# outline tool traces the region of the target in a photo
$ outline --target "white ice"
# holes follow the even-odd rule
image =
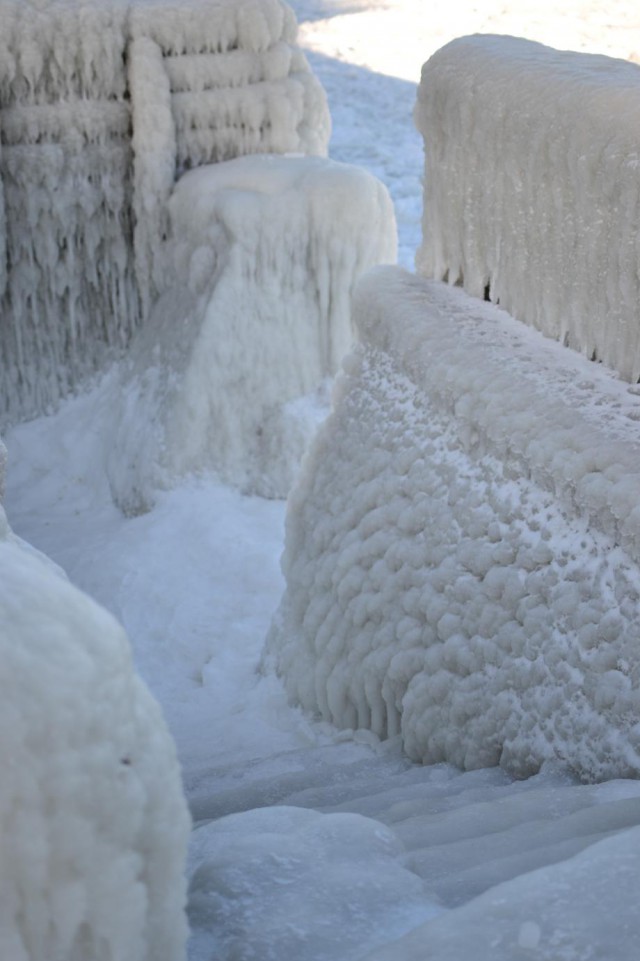
[[[445,759],[467,769],[498,763],[522,777],[534,772],[544,760],[560,758],[586,779],[638,775],[640,768],[638,713],[640,669],[636,646],[640,578],[638,390],[513,320],[506,312],[392,267],[368,273],[357,292],[353,309],[361,346],[347,361],[334,398],[334,412],[317,437],[289,502],[283,567],[288,587],[270,636],[269,651],[292,696],[306,708],[345,728],[367,727],[382,737],[401,733],[408,755],[429,764]]]
[[[185,17],[183,5],[172,0],[51,0],[47,2],[0,0],[0,112],[2,135],[0,163],[0,304],[5,321],[0,329],[0,424],[43,413],[122,353],[168,280],[164,244],[168,229],[167,206],[175,181],[185,169],[250,153],[326,154],[330,122],[324,93],[295,42],[295,17],[283,0],[196,0]]]
[[[96,426],[102,416],[100,395],[70,401],[58,415],[19,426],[7,438],[10,455],[6,502],[14,527],[63,565],[74,582],[89,591],[123,621],[132,640],[137,665],[160,700],[179,747],[187,793],[198,821],[275,803],[382,820],[404,843],[408,854],[386,865],[418,872],[426,884],[425,910],[439,900],[448,913],[429,923],[429,931],[446,923],[459,960],[478,954],[515,919],[523,957],[548,960],[545,919],[554,906],[534,892],[548,884],[574,926],[562,946],[566,955],[590,950],[580,938],[583,929],[606,961],[635,960],[639,926],[635,909],[614,878],[628,855],[612,846],[589,853],[591,841],[637,823],[637,782],[615,781],[596,788],[577,784],[562,769],[546,768],[536,777],[516,783],[497,767],[464,774],[448,765],[413,766],[400,753],[395,739],[382,745],[366,732],[339,734],[290,709],[276,679],[256,676],[262,641],[284,585],[277,561],[282,545],[283,502],[244,497],[204,476],[161,494],[151,513],[126,520],[112,505],[103,469],[104,452]],[[385,181],[397,205],[402,262],[409,267],[419,238],[421,144],[409,120],[420,65],[434,49],[455,36],[480,30],[521,34],[558,46],[597,49],[624,56],[640,51],[634,8],[622,0],[557,3],[527,0],[506,10],[490,0],[433,2],[427,12],[424,1],[298,0],[293,4],[302,22],[301,41],[328,91],[334,121],[333,158],[362,163]],[[277,884],[269,892],[246,885],[240,904],[228,904],[235,917],[250,917],[252,896],[258,917],[282,903]],[[562,894],[551,863],[575,856],[586,844],[581,868],[572,859],[559,866],[575,884]],[[377,928],[380,900],[362,899],[363,927]],[[277,935],[265,925],[258,949],[260,958],[277,949]],[[488,902],[473,900],[500,881],[501,917]],[[329,891],[323,903],[327,918],[340,931],[341,914]],[[390,950],[393,961],[416,956],[412,945],[396,943]],[[620,923],[604,945],[596,939],[611,915]],[[314,895],[322,884],[322,863],[307,866],[316,880]],[[605,893],[608,879],[620,896],[613,908]],[[317,931],[302,902],[289,911],[292,925],[298,909]],[[378,927],[380,945],[399,934]],[[365,849],[354,848],[354,861],[367,865]],[[435,932],[437,957],[444,956],[443,935]],[[542,867],[539,877],[525,874],[519,887],[517,875]],[[419,939],[428,946],[430,933],[420,931]],[[349,946],[349,923],[341,929]],[[620,848],[633,837],[620,835]]]
[[[414,118],[425,141],[424,239],[417,258],[417,269],[427,276],[460,284],[474,296],[491,298],[517,318],[614,369],[633,384],[640,378],[640,326],[637,322],[638,280],[636,239],[640,225],[638,165],[640,161],[640,66],[620,60],[553,49],[525,40],[495,35],[457,39],[434,55],[424,66]]]
[[[0,956],[13,961],[42,961],[55,958],[97,961],[108,956],[126,961],[181,961],[186,937],[184,865],[190,822],[183,795],[176,753],[159,708],[133,670],[129,645],[120,624],[67,580],[62,571],[12,535],[0,507],[0,767]]]
[[[174,189],[168,209],[175,250],[171,285],[132,344],[113,401],[116,432],[109,444],[107,469],[115,502],[129,513],[139,513],[153,505],[156,487],[172,486],[179,477],[209,469],[244,491],[284,498],[317,420],[310,402],[307,415],[299,399],[314,394],[335,371],[354,340],[349,306],[356,280],[374,264],[395,262],[397,246],[394,211],[385,186],[364,170],[319,158],[256,155],[205,166],[184,174]]]

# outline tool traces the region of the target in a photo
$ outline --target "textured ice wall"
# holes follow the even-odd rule
[[[447,760],[467,769],[499,763],[521,776],[533,772],[546,758],[561,757],[588,779],[640,774],[640,659],[638,648],[640,581],[640,394],[599,367],[462,292],[388,268],[370,273],[360,286],[354,309],[362,345],[348,360],[335,397],[335,411],[315,441],[289,505],[284,560],[287,588],[268,640],[266,664],[277,667],[292,698],[342,727],[370,727],[381,736],[401,733],[409,756],[429,763]]]
[[[103,5],[75,2],[32,3],[1,1],[2,37],[0,41],[0,169],[5,205],[7,283],[0,304],[0,415],[5,421],[44,410],[100,364],[108,351],[122,348],[136,325],[138,309],[133,271],[130,118],[124,64],[127,7],[123,1]]]
[[[150,508],[156,489],[189,472],[214,468],[229,483],[268,496],[286,496],[310,430],[300,405],[286,405],[317,389],[325,377],[333,374],[353,341],[349,302],[356,280],[370,266],[396,259],[396,230],[392,203],[384,186],[364,170],[318,158],[259,156],[203,167],[182,176],[170,201],[177,284],[161,301],[132,346],[118,391],[117,433],[109,451],[108,470],[115,501],[129,513]]]
[[[159,240],[168,234],[168,202],[175,180],[186,169],[257,153],[297,153],[326,156],[330,132],[330,120],[326,97],[301,51],[295,45],[297,26],[292,10],[280,0],[194,0],[187,5],[179,0],[138,0],[131,6],[130,27],[132,41],[128,49],[128,71],[132,105],[136,227],[135,250],[138,281],[146,314],[152,301],[166,285],[167,259]]]
[[[167,204],[175,179],[186,168],[258,151],[326,153],[330,125],[326,98],[295,45],[295,18],[283,0],[128,0],[56,0],[34,3],[0,0],[0,340],[3,374],[0,380],[0,420],[7,422],[44,411],[104,363],[106,358],[120,353],[169,279],[163,245],[168,229]]]
[[[532,42],[508,37],[476,36],[455,40],[436,53],[424,66],[414,117],[425,142],[424,241],[416,259],[419,273],[463,285],[468,292],[481,298],[485,291],[513,315],[590,357],[603,362],[634,383],[640,378],[640,257],[637,240],[640,229],[640,67],[602,56],[557,51]]]
[[[184,865],[189,825],[175,750],[156,703],[134,673],[127,638],[110,615],[72,586],[55,566],[12,535],[0,507],[0,760],[3,775],[0,779],[0,956],[8,961],[76,961],[183,961],[186,934]]]

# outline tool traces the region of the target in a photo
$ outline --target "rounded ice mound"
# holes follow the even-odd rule
[[[355,814],[323,814],[310,810],[286,806],[261,809],[228,816],[195,830],[192,842],[192,873],[188,909],[192,930],[191,961],[209,961],[214,952],[217,961],[258,958],[262,961],[354,961],[367,951],[435,916],[441,909],[426,897],[422,880],[401,865],[402,846],[391,830],[378,822]]]
[[[175,750],[157,705],[134,673],[127,638],[112,617],[11,536],[6,524],[0,534],[0,827],[0,957],[14,961],[104,961],[183,961],[186,936],[184,862],[189,826]]]

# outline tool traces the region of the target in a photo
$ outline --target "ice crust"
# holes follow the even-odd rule
[[[12,535],[0,507],[0,765],[0,957],[16,961],[43,961],[56,958],[83,961],[183,961],[186,934],[184,865],[189,823],[174,746],[165,726],[159,708],[133,670],[129,645],[124,632],[110,615],[68,582],[58,567]]]
[[[192,933],[190,961],[231,961],[258,957],[263,961],[356,961],[374,945],[395,937],[437,915],[441,909],[427,897],[421,878],[402,865],[403,847],[392,831],[376,821],[356,814],[323,814],[302,808],[281,806],[234,814],[199,828],[193,833],[190,870],[189,913]]]
[[[530,41],[499,36],[470,36],[448,43],[424,65],[414,118],[425,142],[423,241],[416,260],[419,273],[462,286],[475,297],[486,295],[519,319],[588,356],[609,365],[631,383],[640,379],[640,289],[637,240],[640,224],[638,165],[640,153],[640,68],[634,64],[602,56],[558,51]]]
[[[401,939],[363,956],[363,961],[456,961],[471,956],[477,961],[557,961],[561,959],[600,959],[610,961],[627,961],[633,951],[632,944],[640,927],[640,914],[636,894],[636,883],[640,866],[640,829],[634,828],[600,842],[562,863],[523,875],[506,884],[499,885],[457,910],[419,927]]]
[[[188,6],[169,0],[54,0],[31,3],[0,0],[0,127],[3,135],[0,151],[0,345],[3,373],[0,400],[0,419],[6,423],[44,411],[126,346],[167,281],[163,243],[168,225],[167,204],[175,180],[185,168],[264,151],[325,155],[330,127],[326,98],[295,43],[296,24],[291,10],[279,0],[199,0]]]
[[[291,698],[343,728],[369,727],[382,737],[401,733],[409,757],[429,763],[446,760],[467,769],[500,763],[519,776],[532,773],[548,758],[561,758],[587,780],[640,773],[638,619],[640,540],[639,494],[640,412],[638,391],[491,306],[470,299],[465,293],[388,267],[368,273],[356,293],[355,317],[362,344],[348,360],[335,397],[335,411],[315,442],[289,506],[283,566],[288,586],[268,639],[266,662],[282,673]]]
[[[157,488],[169,486],[186,474],[213,468],[225,482],[265,496],[286,496],[304,448],[318,420],[312,405],[299,399],[316,391],[335,370],[353,342],[349,300],[358,277],[374,264],[396,262],[397,242],[392,202],[381,182],[363,170],[322,158],[250,156],[185,173],[176,187],[169,206],[174,244],[174,286],[159,303],[131,347],[117,392],[115,421],[118,426],[108,456],[108,473],[115,502],[128,513],[139,513],[152,506]]]

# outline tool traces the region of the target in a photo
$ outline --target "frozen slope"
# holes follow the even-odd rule
[[[104,475],[104,453],[99,436],[103,395],[69,402],[57,417],[22,425],[6,438],[11,458],[6,499],[15,529],[56,558],[75,581],[110,608],[125,625],[134,645],[137,665],[160,701],[178,743],[188,793],[197,821],[276,803],[379,819],[400,837],[409,854],[393,856],[402,867],[421,874],[424,900],[406,926],[420,923],[419,911],[448,911],[456,961],[474,957],[479,944],[490,944],[503,922],[482,902],[470,901],[468,923],[456,906],[497,884],[572,855],[604,834],[640,823],[637,782],[611,782],[596,788],[577,784],[560,769],[548,768],[534,778],[515,783],[499,768],[463,773],[445,765],[411,766],[392,742],[382,747],[369,735],[338,734],[289,709],[278,683],[255,675],[262,641],[284,585],[277,560],[282,549],[284,504],[244,497],[205,478],[161,495],[151,513],[126,520],[112,506]],[[423,0],[370,4],[337,0],[302,0],[295,4],[304,37],[314,40],[314,67],[328,86],[334,122],[334,159],[351,162],[357,157],[382,176],[396,199],[405,265],[410,266],[420,222],[420,144],[408,116],[421,63],[437,44],[480,28],[527,35],[555,45],[603,45],[619,54],[632,53],[636,34],[625,2],[557,4],[527,2],[503,14],[501,4],[436,3],[426,16]],[[316,829],[311,818],[306,836],[300,819],[290,823],[288,851],[270,844],[265,855],[256,844],[250,869],[217,905],[230,921],[223,937],[236,938],[255,901],[255,917],[269,917],[267,897],[274,895],[274,918],[287,890],[311,878],[314,893],[332,879],[310,913],[311,886],[304,887],[304,903],[289,902],[287,925],[298,930],[296,949],[313,955],[314,926],[335,931],[331,961],[341,961],[341,931],[349,951],[354,920],[332,890],[339,890],[335,872],[307,836]],[[564,951],[570,958],[581,946],[578,928],[605,923],[612,909],[598,894],[599,877],[605,885],[626,856],[617,853],[607,861],[593,859],[573,889],[575,926]],[[347,878],[371,886],[373,864],[384,887],[389,866],[387,899],[393,900],[392,882],[410,883],[384,852],[368,850],[369,827],[352,839]],[[501,890],[502,919],[511,917],[518,938],[523,923],[523,957],[533,959],[545,933],[539,915],[527,916],[521,887]],[[401,933],[384,927],[385,900],[370,887],[371,894],[352,902],[361,931],[374,928],[380,945]],[[617,934],[600,952],[601,961],[635,961],[639,925],[615,911]],[[285,957],[277,933],[266,925],[258,933],[260,959]],[[278,834],[277,813],[266,812],[262,826],[254,815],[246,822],[247,838]],[[192,956],[209,961],[218,947],[200,928]],[[206,835],[193,846],[193,863],[206,861]],[[404,948],[394,945],[389,957],[402,961]],[[210,847],[219,850],[225,822]],[[407,149],[415,152],[416,164],[404,161]],[[549,869],[541,877],[555,890]],[[529,902],[547,913],[544,900]],[[242,958],[241,938],[233,946]],[[336,854],[335,840],[324,848]]]

